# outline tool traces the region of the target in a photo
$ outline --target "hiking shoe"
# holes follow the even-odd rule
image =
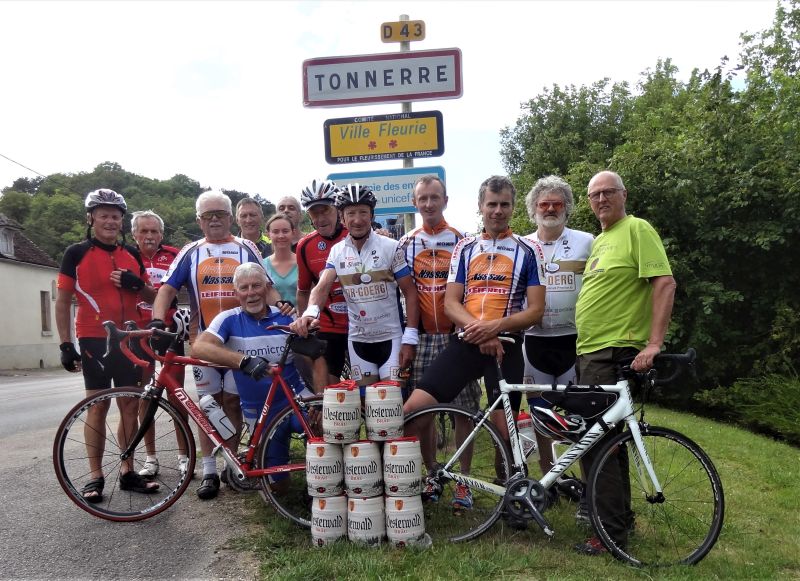
[[[583,527],[591,527],[591,521],[588,512],[588,505],[584,496],[580,501],[576,513],[575,517],[577,525]]]
[[[592,537],[583,543],[576,544],[574,547],[575,551],[581,554],[591,556],[596,556],[604,554],[608,552],[605,547],[597,537]]]
[[[137,473],[141,476],[147,478],[153,478],[158,474],[159,470],[159,463],[157,459],[150,460],[148,459],[144,464],[142,469]]]
[[[197,490],[197,496],[203,500],[207,500],[215,498],[218,494],[220,487],[220,478],[216,473],[211,475],[204,475],[200,486]]]
[[[466,510],[470,510],[473,506],[473,496],[468,486],[460,484],[457,484],[454,493],[452,503],[453,509]]]
[[[425,478],[423,490],[421,495],[423,502],[438,502],[443,490],[442,485],[437,482],[435,478],[429,476]]]
[[[188,471],[189,461],[188,457],[179,457],[178,462],[178,469],[182,477],[186,475]],[[190,476],[193,478],[193,474]]]

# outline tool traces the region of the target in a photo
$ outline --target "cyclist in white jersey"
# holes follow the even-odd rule
[[[417,292],[404,253],[395,240],[373,233],[371,225],[377,200],[369,188],[358,184],[349,184],[336,195],[336,207],[341,211],[344,224],[350,234],[332,247],[319,281],[310,294],[308,308],[293,325],[296,332],[305,337],[310,327],[318,325],[317,318],[335,280],[340,282],[347,305],[349,322],[348,342],[352,377],[362,388],[379,380],[399,380],[399,370],[410,366],[414,358],[418,337],[419,310]],[[407,320],[407,326],[403,332],[398,287],[405,297]]]
[[[556,176],[548,176],[538,180],[525,198],[530,219],[537,224],[537,230],[525,237],[540,244],[544,257],[544,281],[546,288],[546,304],[542,321],[526,330],[524,354],[525,360],[524,382],[538,384],[559,384],[576,383],[575,367],[577,330],[575,324],[575,307],[581,287],[586,261],[591,251],[593,236],[588,233],[570,229],[565,226],[574,206],[572,190],[567,182]],[[544,474],[551,469],[553,462],[552,442],[546,437],[536,432],[540,467]],[[528,398],[529,407],[537,406],[551,407],[548,402],[532,393]]]

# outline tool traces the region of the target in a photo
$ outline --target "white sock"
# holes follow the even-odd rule
[[[217,473],[217,466],[215,457],[211,456],[212,457],[203,457],[203,476],[216,475]]]
[[[146,461],[149,462],[153,462],[153,463],[157,462],[157,457],[155,456],[146,455]]]

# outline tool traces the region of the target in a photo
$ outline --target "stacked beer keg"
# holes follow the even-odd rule
[[[361,403],[358,386],[352,380],[326,387],[323,399],[323,438],[312,438],[308,444],[306,458],[308,492],[313,497],[312,512],[312,538],[314,546],[323,546],[346,536],[351,541],[367,546],[379,546],[386,538],[394,546],[428,546],[431,538],[425,534],[421,495],[422,459],[417,438],[403,438],[402,396],[400,386],[395,382],[379,382],[366,387],[364,418],[366,439],[361,439]]]

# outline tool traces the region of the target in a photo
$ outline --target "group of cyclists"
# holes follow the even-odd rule
[[[202,193],[196,201],[197,220],[204,237],[177,250],[163,245],[164,223],[153,211],[134,212],[131,226],[137,247],[126,245],[121,227],[128,208],[122,195],[104,188],[86,195],[87,240],[67,248],[58,279],[56,314],[64,368],[83,372],[86,391],[141,384],[140,371],[116,352],[104,358],[106,336],[101,322],[137,320],[142,327],[182,328],[186,314],[176,308],[177,291],[185,286],[189,295],[189,340],[194,356],[236,370],[232,374],[211,366],[192,369],[199,397],[212,394],[239,431],[253,409],[260,410],[268,389],[270,364],[280,360],[282,341],[266,327],[273,323],[288,324],[301,337],[314,330],[327,343],[324,356],[312,361],[297,354],[284,375],[295,390],[320,393],[324,386],[338,381],[348,361],[350,377],[362,388],[379,380],[407,381],[406,414],[431,403],[453,401],[477,411],[481,394],[478,380],[484,377],[488,398],[496,397],[498,382],[495,361],[500,361],[504,376],[510,383],[575,383],[576,340],[575,310],[592,244],[592,235],[565,227],[575,202],[569,184],[553,175],[539,180],[525,198],[528,212],[538,229],[528,237],[514,234],[509,227],[516,200],[516,188],[506,176],[492,176],[481,184],[477,199],[484,230],[472,236],[450,225],[443,216],[449,200],[444,181],[431,174],[417,179],[411,199],[423,223],[397,241],[372,229],[378,199],[369,187],[356,183],[338,185],[328,180],[315,180],[302,189],[299,199],[315,230],[301,238],[295,228],[300,215],[278,214],[296,253],[296,290],[291,300],[276,288],[276,274],[267,257],[275,243],[260,232],[261,210],[243,208],[242,238],[231,233],[234,216],[230,198],[218,190]],[[120,483],[121,488],[147,494],[157,489],[158,458],[149,455],[140,471],[127,459]],[[216,497],[221,485],[209,439],[200,433],[203,475],[197,493],[202,500]],[[469,488],[459,484],[452,499],[443,499],[433,481],[427,483],[423,497],[430,502],[450,501],[456,510],[469,510],[474,503]],[[90,464],[93,478],[81,491],[86,502],[100,502],[105,484],[99,457]],[[137,410],[123,410],[120,435],[135,433]],[[541,468],[546,473],[553,462],[550,442],[540,438]],[[101,449],[104,426],[100,408],[90,427],[98,432],[92,443]],[[78,304],[75,326],[79,352],[72,341],[69,309],[74,295]],[[456,425],[456,437],[466,437],[468,426]],[[469,473],[469,454],[462,457],[462,472]],[[519,412],[522,397],[516,393],[511,406]],[[497,418],[494,425],[506,433],[505,422]],[[512,338],[514,343],[501,343],[502,334]],[[531,397],[530,408],[544,402]]]

